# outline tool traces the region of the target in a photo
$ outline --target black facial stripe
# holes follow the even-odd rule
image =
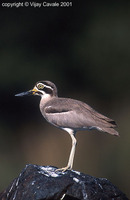
[[[57,89],[55,85],[55,84],[50,81],[46,81],[42,80],[44,81],[40,80],[42,81],[38,81],[35,86],[37,87],[37,89],[43,91],[47,94],[49,94],[53,96],[57,96]],[[38,89],[38,83],[39,85],[40,83],[44,85],[44,88],[43,89],[39,87]]]
[[[54,93],[53,92],[52,89],[45,87],[44,87],[43,91],[45,91],[45,93],[50,94]]]

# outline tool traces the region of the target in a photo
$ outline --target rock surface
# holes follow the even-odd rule
[[[55,167],[47,166],[41,166],[29,164],[23,169],[18,178],[14,179],[14,180],[7,189],[0,194],[0,200],[58,200],[62,199],[67,200],[105,200],[109,199],[114,200],[128,200],[124,193],[123,193],[115,186],[111,182],[104,178],[96,178],[76,171],[70,170],[63,172],[59,171],[55,171],[56,169]]]

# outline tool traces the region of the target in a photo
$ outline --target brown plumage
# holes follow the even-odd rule
[[[68,163],[66,167],[64,168],[58,169],[64,171],[68,169],[72,169],[74,156],[75,153],[76,141],[75,135],[77,131],[82,130],[90,130],[95,129],[99,131],[108,133],[112,135],[118,136],[120,134],[115,130],[116,126],[116,125],[115,121],[99,113],[85,103],[80,101],[68,98],[59,98],[57,94],[57,89],[54,83],[53,83],[49,81],[41,81],[37,82],[33,89],[27,92],[24,92],[17,95],[16,96],[32,95],[36,95],[41,96],[40,106],[40,110],[42,114],[47,121],[55,126],[64,130],[68,132],[70,135],[72,139],[72,146]]]
[[[116,128],[116,124],[115,121],[97,112],[92,108],[88,105],[80,101],[67,98],[63,98],[53,97],[51,100],[44,104],[44,102],[42,105],[42,99],[40,105],[40,109],[45,119],[55,126],[65,128],[69,128],[75,130],[75,131],[80,130],[85,130],[85,129],[89,130],[96,129],[103,132],[106,132],[113,135],[119,135],[117,131],[113,128]]]

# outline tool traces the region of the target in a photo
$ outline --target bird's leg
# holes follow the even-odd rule
[[[73,165],[74,155],[75,155],[76,143],[77,143],[76,138],[75,139],[74,133],[72,133],[70,134],[72,141],[72,146],[70,154],[69,159],[67,166],[69,169],[72,169]]]
[[[72,131],[66,131],[70,134],[72,141],[72,146],[70,154],[68,163],[66,167],[55,170],[58,171],[63,171],[63,172],[69,169],[70,171],[72,169],[73,165],[73,163],[75,152],[77,142],[75,136],[75,132],[71,130]]]

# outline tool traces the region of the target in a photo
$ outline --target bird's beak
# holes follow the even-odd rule
[[[34,87],[33,89],[28,91],[17,94],[14,96],[26,96],[35,95],[35,94],[38,90]]]

